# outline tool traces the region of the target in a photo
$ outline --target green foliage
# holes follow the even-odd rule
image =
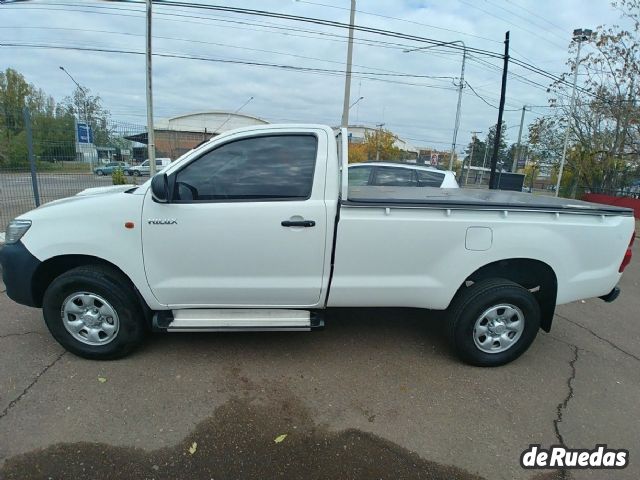
[[[541,167],[548,162],[557,170],[562,154],[562,147],[567,131],[569,140],[562,180],[561,192],[573,196],[579,193],[580,188],[586,188],[592,191],[614,191],[626,188],[638,175],[640,167],[640,109],[637,105],[640,84],[640,0],[619,0],[611,3],[621,14],[624,25],[631,25],[629,31],[618,25],[597,27],[592,38],[584,41],[589,42],[589,48],[583,48],[577,66],[574,60],[578,46],[577,40],[572,43],[569,50],[568,70],[551,88],[552,96],[549,100],[555,114],[537,119],[530,129],[530,141],[534,158],[540,162]],[[572,77],[577,67],[580,74],[580,83],[573,109],[570,102]]]
[[[112,173],[112,181],[113,185],[123,185],[127,183],[126,180],[123,170],[120,168],[116,168]]]
[[[468,165],[470,160],[472,166],[482,166],[485,158],[485,152],[487,148],[487,143],[481,140],[477,137],[473,137],[472,140],[467,147],[465,151],[464,162],[465,165]],[[472,152],[474,157],[471,158]]]
[[[76,87],[72,95],[65,97],[61,103],[62,107],[68,114],[77,116],[80,122],[88,122],[91,126],[93,130],[94,145],[108,145],[114,133],[109,127],[110,112],[102,106],[102,98],[98,95],[92,95],[89,89],[85,87],[82,88]]]
[[[8,67],[4,72],[0,72],[0,167],[22,168],[28,166],[27,141],[23,112],[26,107],[30,111],[34,154],[39,163],[67,161],[76,161],[75,130],[75,121],[74,114],[79,113],[77,103],[83,104],[94,133],[94,144],[105,145],[119,141],[121,148],[130,148],[130,142],[116,136],[109,128],[109,112],[102,107],[100,96],[91,96],[88,90],[76,89],[72,101],[69,97],[59,104],[42,90],[27,82],[23,75]]]

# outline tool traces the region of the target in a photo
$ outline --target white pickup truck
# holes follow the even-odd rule
[[[229,131],[190,151],[142,185],[92,189],[77,196],[52,202],[18,217],[8,225],[5,246],[0,252],[7,294],[18,303],[43,308],[45,322],[55,338],[67,349],[83,357],[105,359],[123,356],[142,340],[147,331],[192,332],[262,330],[310,330],[324,325],[324,310],[333,307],[406,307],[448,311],[448,331],[454,350],[468,363],[485,366],[503,365],[525,353],[540,328],[550,330],[556,305],[591,297],[612,301],[620,293],[616,286],[630,258],[635,225],[631,210],[514,192],[402,187],[348,186],[346,130],[336,136],[330,127],[315,125],[269,125]]]

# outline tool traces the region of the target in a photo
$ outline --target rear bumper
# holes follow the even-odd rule
[[[621,292],[621,289],[617,286],[616,285],[607,295],[601,296],[599,298],[604,301],[608,303],[610,303],[617,299]]]
[[[3,281],[6,287],[7,296],[16,302],[27,306],[36,307],[38,306],[34,300],[33,295],[32,280],[37,269],[41,262],[19,241],[14,244],[4,245],[0,250],[0,263],[2,266],[2,273]]]

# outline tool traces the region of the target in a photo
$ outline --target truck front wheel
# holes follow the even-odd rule
[[[450,315],[448,329],[448,335],[453,348],[462,360],[475,366],[500,366],[515,360],[527,350],[535,338],[540,325],[540,310],[538,302],[532,293],[518,284],[505,279],[490,279],[480,281],[462,289],[454,299],[449,309]]]
[[[64,348],[81,357],[93,359],[114,359],[124,356],[142,341],[145,331],[144,317],[136,297],[127,279],[114,269],[93,265],[74,268],[57,277],[46,290],[43,300],[43,312],[46,325],[54,337]]]

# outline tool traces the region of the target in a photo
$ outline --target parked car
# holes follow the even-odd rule
[[[132,166],[128,168],[124,171],[125,175],[142,176],[146,176],[150,174],[149,160],[147,159],[140,164],[136,166]],[[156,166],[158,171],[165,167],[171,163],[171,158],[156,158]]]
[[[465,362],[482,366],[499,366],[520,357],[529,347],[540,329],[550,331],[556,305],[594,296],[610,303],[620,294],[617,285],[630,259],[635,223],[631,209],[511,191],[371,186],[349,186],[347,130],[335,135],[329,126],[270,124],[228,131],[191,151],[138,187],[119,186],[85,190],[81,196],[55,201],[19,216],[9,224],[0,257],[7,295],[18,303],[42,308],[46,325],[59,343],[77,355],[100,360],[124,356],[140,343],[148,330],[172,332],[310,330],[323,326],[327,307],[407,307],[448,311],[448,336],[455,351]]]
[[[356,186],[372,185],[385,186],[430,187],[448,188],[459,188],[454,172],[441,170],[431,167],[419,165],[384,162],[368,162],[368,163],[349,164],[349,186]]]
[[[106,164],[98,167],[94,169],[94,173],[99,176],[107,175],[111,175],[114,171],[119,168],[125,171],[131,166],[125,162],[110,162]]]

